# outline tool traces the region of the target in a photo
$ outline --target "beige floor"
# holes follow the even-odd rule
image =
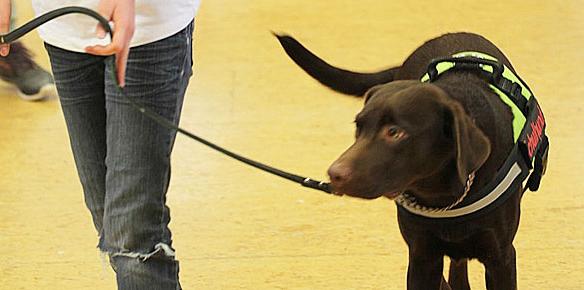
[[[583,144],[584,68],[584,1],[360,1],[338,0],[333,1],[203,0],[196,31],[196,74],[188,92],[181,125],[234,150],[297,173],[323,178],[327,166],[352,141],[352,119],[363,101],[333,93],[306,76],[283,53],[269,30],[292,33],[325,59],[351,69],[372,70],[401,62],[413,49],[427,39],[449,31],[473,31],[485,35],[501,47],[512,60],[519,73],[531,85],[546,113],[552,145],[548,173],[539,192],[525,195],[521,227],[516,240],[520,289],[584,289],[584,243]],[[174,154],[174,178],[168,195],[173,217],[171,225],[181,266],[181,279],[184,289],[404,289],[408,254],[396,225],[394,204],[386,200],[364,201],[326,196],[246,167],[180,136]],[[81,196],[58,100],[32,103],[21,101],[6,85],[0,91],[0,289],[115,289],[113,272],[102,262],[95,247],[97,239]],[[36,52],[38,61],[47,67],[48,61],[37,36],[28,36],[25,42]],[[471,284],[484,290],[482,265],[471,263]],[[19,1],[21,22],[31,16],[29,1]]]

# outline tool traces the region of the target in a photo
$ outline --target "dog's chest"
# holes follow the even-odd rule
[[[442,228],[439,233],[436,233],[439,241],[438,243],[444,254],[454,259],[469,258],[475,258],[481,260],[496,255],[498,250],[496,246],[498,240],[494,231],[472,229],[462,225],[455,227],[450,227]]]

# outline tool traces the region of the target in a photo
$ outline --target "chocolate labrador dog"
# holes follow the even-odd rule
[[[511,63],[495,45],[480,35],[469,33],[451,33],[428,41],[414,51],[402,65],[373,73],[357,73],[333,67],[309,51],[291,36],[276,35],[288,55],[312,77],[333,90],[350,95],[365,96],[365,106],[356,117],[356,141],[330,166],[329,173],[333,190],[337,193],[365,199],[372,199],[384,196],[393,200],[406,193],[423,207],[441,209],[457,204],[466,198],[472,198],[481,188],[492,180],[514,146],[512,109],[502,101],[476,69],[461,69],[448,71],[431,83],[421,82],[420,78],[427,72],[429,63],[434,59],[451,56],[462,51],[480,52],[492,56],[513,71]],[[518,227],[520,214],[521,186],[514,186],[510,197],[489,211],[469,219],[456,219],[445,221],[422,219],[398,207],[398,220],[400,229],[409,249],[409,265],[407,275],[407,289],[470,289],[467,274],[467,259],[477,259],[485,265],[487,289],[516,289],[516,253],[512,243]],[[448,282],[443,277],[443,258],[446,254],[451,260]]]

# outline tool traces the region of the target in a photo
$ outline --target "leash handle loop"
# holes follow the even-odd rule
[[[55,18],[65,15],[74,13],[78,13],[87,15],[97,20],[109,34],[113,37],[113,32],[108,22],[105,18],[95,11],[85,7],[73,6],[65,7],[48,12],[34,19],[19,27],[11,32],[6,34],[0,35],[0,43],[5,44],[10,43],[15,41],[24,35],[28,33],[39,26]]]

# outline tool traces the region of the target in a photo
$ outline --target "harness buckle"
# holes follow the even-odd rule
[[[524,115],[527,115],[528,111],[527,104],[527,100],[522,94],[522,89],[521,85],[506,78],[499,74],[494,74],[493,79],[495,86],[505,94],[511,97],[511,99],[517,106],[521,110]]]

